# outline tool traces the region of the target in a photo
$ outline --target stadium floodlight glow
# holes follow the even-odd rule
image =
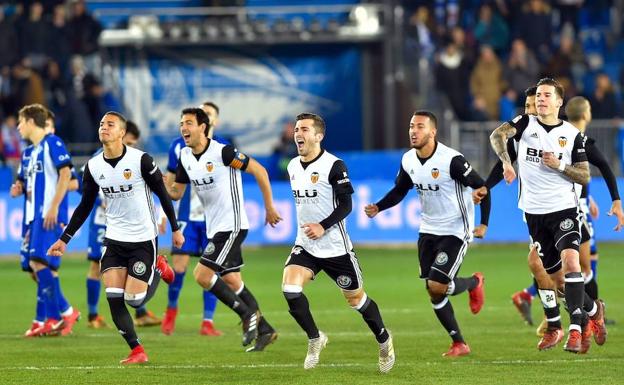
[[[380,25],[378,13],[378,8],[374,5],[368,4],[370,5],[358,5],[352,9],[349,15],[349,19],[354,25],[355,33],[363,35],[376,34],[380,32]]]

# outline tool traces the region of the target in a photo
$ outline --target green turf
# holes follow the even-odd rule
[[[280,332],[280,338],[263,353],[245,353],[240,345],[240,328],[233,312],[219,304],[215,323],[226,335],[217,338],[199,336],[201,292],[188,273],[180,301],[180,312],[174,336],[162,336],[158,328],[142,328],[138,330],[151,362],[141,367],[118,367],[117,362],[129,352],[124,340],[113,330],[90,330],[83,319],[69,337],[26,339],[21,336],[34,314],[35,284],[19,271],[17,261],[0,261],[0,315],[0,384],[24,383],[29,384],[243,384],[255,383],[296,384],[502,384],[624,384],[624,351],[621,331],[624,320],[624,306],[621,301],[622,245],[601,244],[599,272],[600,291],[608,306],[608,317],[619,321],[610,330],[606,346],[593,346],[587,355],[574,355],[563,351],[561,345],[548,352],[537,352],[534,328],[524,325],[510,301],[510,294],[530,283],[525,261],[527,246],[474,246],[468,251],[460,276],[481,270],[486,278],[486,306],[476,317],[470,313],[466,293],[451,299],[463,333],[473,352],[470,356],[454,360],[441,358],[450,341],[435,317],[418,276],[417,256],[414,249],[358,249],[367,291],[378,303],[387,326],[394,334],[397,363],[391,374],[382,375],[377,372],[377,345],[358,313],[349,308],[335,285],[323,274],[306,289],[318,326],[329,335],[330,342],[322,354],[320,366],[312,371],[304,371],[302,365],[306,350],[306,337],[289,315],[280,287],[282,267],[289,248],[246,249],[245,282],[257,297],[267,318]],[[61,272],[63,288],[69,300],[82,311],[86,311],[85,276],[87,264],[82,258],[65,258]],[[148,307],[161,315],[167,302],[164,284]],[[100,303],[101,313],[111,320],[103,297]],[[540,320],[541,309],[533,305],[534,318]]]

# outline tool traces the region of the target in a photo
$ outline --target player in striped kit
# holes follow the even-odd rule
[[[520,184],[519,207],[524,212],[531,240],[530,268],[539,286],[538,290],[549,325],[537,347],[541,350],[552,348],[564,338],[557,301],[556,290],[564,291],[570,318],[569,335],[564,347],[566,351],[577,353],[587,349],[593,331],[601,339],[606,336],[602,303],[591,300],[584,291],[584,282],[579,261],[579,249],[581,241],[581,224],[575,183],[584,185],[589,182],[590,174],[583,138],[576,127],[558,118],[559,111],[563,104],[563,87],[555,80],[546,77],[537,83],[536,100],[537,116],[521,115],[497,128],[490,137],[492,146],[502,162],[504,180],[510,184],[516,177],[507,140],[514,138]],[[535,264],[531,255],[538,254],[540,258]]]
[[[132,307],[137,308],[146,303],[154,294],[161,276],[168,284],[173,281],[174,273],[163,256],[157,256],[157,226],[152,192],[157,195],[172,227],[174,246],[181,247],[185,239],[178,227],[172,203],[167,194],[160,171],[149,154],[123,144],[123,138],[126,133],[126,119],[119,112],[107,112],[100,121],[99,136],[104,151],[88,160],[83,176],[83,192],[81,201],[60,238],[50,247],[49,254],[59,256],[64,254],[67,244],[87,218],[95,203],[100,189],[106,198],[106,231],[100,269],[113,322],[131,349],[130,355],[119,363],[124,364],[133,364],[147,362],[148,358],[136,334],[126,303]]]
[[[169,194],[176,201],[184,195],[187,183],[196,192],[203,206],[206,223],[207,238],[210,239],[194,271],[195,280],[205,289],[210,291],[223,303],[237,313],[243,324],[243,334],[242,343],[245,347],[256,339],[255,345],[247,349],[248,352],[261,351],[277,338],[277,333],[261,314],[256,299],[242,280],[241,270],[243,263],[241,245],[247,234],[249,225],[244,206],[241,175],[241,170],[253,174],[263,195],[266,212],[266,222],[272,225],[276,224],[282,219],[274,206],[267,172],[257,161],[238,151],[231,145],[225,145],[209,139],[210,122],[206,113],[200,108],[187,108],[182,111],[180,122],[180,131],[186,145],[181,151],[177,167],[175,182],[168,187]]]
[[[396,205],[406,196],[410,189],[415,188],[419,194],[422,206],[422,218],[418,243],[418,251],[420,266],[420,278],[425,279],[426,286],[435,314],[453,341],[449,349],[443,356],[448,357],[455,357],[469,354],[471,350],[464,340],[455,317],[453,308],[448,296],[453,296],[468,291],[470,309],[474,315],[481,311],[484,301],[483,284],[484,280],[483,275],[478,272],[467,278],[456,277],[460,268],[469,243],[473,239],[474,221],[474,207],[470,189],[478,190],[478,196],[482,199],[481,224],[478,237],[484,236],[483,228],[488,224],[490,205],[489,196],[482,179],[461,154],[436,140],[437,120],[434,114],[428,111],[416,111],[410,121],[409,136],[412,149],[404,154],[394,188],[375,204],[370,204],[365,207],[366,214],[372,218],[380,211],[387,209]]]
[[[321,351],[329,341],[327,335],[318,329],[312,316],[307,298],[303,292],[304,286],[314,279],[319,272],[323,271],[338,285],[350,306],[360,313],[375,337],[379,345],[378,369],[383,373],[390,371],[395,363],[395,358],[392,337],[384,324],[377,303],[364,292],[361,268],[346,230],[345,219],[352,210],[351,195],[354,191],[349,178],[347,168],[343,161],[321,148],[321,143],[325,135],[325,122],[317,114],[303,113],[297,116],[294,131],[294,138],[299,156],[292,159],[287,167],[296,207],[298,229],[295,244],[284,268],[282,288],[291,315],[306,333],[308,340],[308,349],[304,364],[304,370],[317,367]]]

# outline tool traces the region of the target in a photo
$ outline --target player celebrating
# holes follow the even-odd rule
[[[175,279],[168,289],[168,303],[161,329],[163,333],[169,335],[173,333],[178,310],[178,300],[183,284],[190,257],[200,257],[208,243],[206,228],[206,222],[204,218],[204,210],[198,196],[193,189],[187,189],[181,199],[177,207],[177,215],[178,221],[185,237],[185,243],[182,249],[172,248],[172,262],[175,273]],[[213,318],[218,299],[208,290],[203,289],[203,318],[200,330],[200,335],[215,336],[221,335],[220,331],[214,328]],[[181,149],[185,147],[184,138],[179,137],[170,145],[166,177],[165,182],[167,186],[175,182],[175,176]],[[212,102],[207,101],[203,103],[201,107],[208,116],[209,122],[208,138],[224,144],[229,144],[224,140],[214,136],[214,130],[218,123],[219,107]]]
[[[98,312],[98,306],[100,294],[100,268],[99,264],[102,256],[103,245],[106,229],[106,217],[105,210],[106,206],[103,193],[100,191],[96,200],[94,209],[93,209],[89,218],[89,232],[87,258],[90,262],[86,280],[88,312],[88,327],[96,329],[101,328],[108,327],[104,319]],[[137,326],[153,326],[161,324],[161,320],[150,311],[147,310],[145,304],[135,309],[135,317],[134,324]],[[123,143],[128,146],[135,146],[139,139],[140,135],[140,131],[137,125],[131,121],[126,121],[126,132],[123,138]],[[102,151],[102,147],[92,155],[94,156],[99,155]]]
[[[457,295],[465,291],[469,291],[470,307],[473,314],[477,314],[482,308],[484,301],[483,283],[484,279],[480,272],[468,278],[456,277],[473,234],[474,210],[470,187],[479,191],[479,197],[483,198],[482,211],[482,224],[487,225],[490,207],[490,200],[482,179],[461,154],[436,140],[437,120],[434,114],[428,111],[416,111],[410,121],[409,136],[412,149],[404,154],[394,188],[376,204],[370,204],[365,207],[366,214],[372,218],[380,211],[385,210],[398,204],[412,188],[416,187],[421,199],[423,212],[418,244],[421,278],[425,280],[427,288],[435,314],[453,341],[448,351],[442,355],[446,357],[455,357],[469,354],[471,350],[465,342],[461,333],[448,295]]]
[[[148,357],[138,339],[129,313],[124,302],[136,309],[149,300],[154,294],[161,276],[169,284],[175,275],[163,256],[157,256],[157,227],[152,192],[158,196],[170,222],[173,233],[173,244],[180,248],[185,239],[178,227],[173,207],[165,188],[160,171],[149,154],[123,144],[123,138],[126,133],[126,119],[119,112],[107,112],[100,121],[99,136],[104,152],[91,158],[86,164],[83,177],[83,192],[81,201],[60,238],[50,247],[49,254],[60,256],[64,254],[67,244],[87,218],[101,188],[106,200],[106,232],[100,268],[113,321],[131,349],[130,355],[119,363],[130,364],[148,362]]]
[[[531,254],[540,255],[540,263],[530,263],[531,270],[539,285],[539,291],[549,326],[538,346],[541,351],[555,346],[563,337],[555,290],[565,288],[565,296],[571,322],[569,336],[563,349],[573,352],[581,352],[582,344],[591,337],[592,326],[588,328],[588,317],[603,326],[601,304],[594,303],[585,293],[579,260],[579,247],[581,240],[579,215],[574,183],[585,184],[589,183],[589,169],[582,136],[574,126],[557,118],[563,102],[563,87],[553,79],[545,78],[538,81],[536,96],[537,116],[521,115],[495,129],[490,138],[493,148],[503,163],[503,178],[510,184],[516,176],[507,144],[508,138],[513,138],[517,145],[518,174],[521,180],[519,206],[524,212],[532,243]]]
[[[365,294],[360,266],[347,233],[344,220],[351,211],[352,207],[351,195],[353,190],[344,162],[320,147],[325,134],[325,124],[322,118],[316,114],[302,113],[297,116],[294,131],[294,138],[299,155],[291,160],[287,168],[296,204],[298,230],[295,245],[285,264],[282,288],[289,307],[289,312],[308,336],[308,350],[304,363],[304,369],[312,369],[318,364],[321,350],[327,345],[328,336],[318,329],[310,311],[308,301],[302,289],[322,270],[336,282],[350,306],[359,312],[373,333],[379,345],[379,370],[384,373],[390,371],[394,364],[395,358],[392,338],[385,326],[376,302]]]
[[[246,351],[260,351],[277,338],[277,333],[259,312],[258,303],[248,287],[242,282],[241,269],[243,265],[241,245],[247,234],[249,225],[244,206],[241,176],[241,170],[251,173],[255,178],[263,195],[266,211],[266,222],[274,226],[282,219],[273,204],[271,189],[266,171],[257,161],[236,150],[233,146],[222,144],[208,138],[210,123],[207,114],[200,108],[187,108],[182,111],[180,123],[180,131],[186,145],[181,151],[176,172],[175,182],[168,187],[169,194],[176,201],[183,196],[187,184],[191,184],[202,204],[206,222],[207,238],[211,240],[206,247],[194,271],[195,280],[205,289],[210,291],[223,303],[237,313],[243,322],[243,346],[247,346],[257,337],[255,345]]]

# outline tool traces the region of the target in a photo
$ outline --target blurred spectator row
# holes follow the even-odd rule
[[[624,59],[624,45],[621,28],[621,18],[624,5],[623,0],[542,0],[442,1],[405,1],[406,6],[412,7],[407,14],[406,45],[408,56],[428,64],[430,71],[435,71],[435,87],[445,96],[457,118],[465,121],[508,120],[523,108],[525,89],[535,84],[538,79],[545,76],[557,78],[566,88],[566,98],[581,94],[591,100],[594,119],[611,119],[621,116],[624,75],[621,64]]]
[[[0,120],[2,127],[0,138],[0,151],[8,161],[19,155],[19,141],[15,130],[16,114],[21,106],[39,102],[55,111],[59,133],[69,143],[84,143],[97,141],[95,125],[106,106],[108,96],[104,91],[99,80],[94,74],[99,73],[101,67],[98,40],[101,30],[100,23],[87,13],[84,1],[24,1],[0,3]]]

